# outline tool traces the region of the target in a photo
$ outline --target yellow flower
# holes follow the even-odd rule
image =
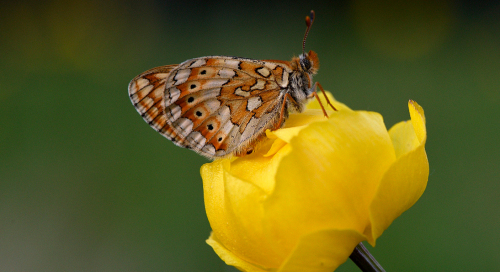
[[[394,219],[414,204],[425,190],[429,171],[425,150],[426,132],[424,111],[415,101],[408,102],[411,120],[398,123],[387,132],[381,114],[364,111],[353,111],[337,101],[332,102],[339,112],[329,112],[330,119],[324,118],[317,102],[311,102],[304,113],[291,115],[284,128],[267,133],[268,138],[251,155],[239,158],[217,160],[202,166],[201,173],[203,180],[206,211],[213,232],[207,242],[226,263],[245,271],[333,271],[348,258],[357,244],[366,240],[372,245]]]

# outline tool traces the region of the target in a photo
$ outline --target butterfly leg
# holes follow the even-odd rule
[[[322,103],[321,102],[319,97],[316,92],[314,92],[312,93],[314,97],[318,100],[319,104],[320,105],[323,112],[326,118],[327,117],[328,119],[328,115]]]
[[[326,100],[328,105],[334,110],[337,111],[337,109],[332,105],[327,96],[324,90],[321,85],[317,82],[316,81],[312,89],[313,90],[308,98],[310,98],[313,96],[317,99],[326,118],[327,117],[328,119],[328,115],[318,95],[316,91],[316,88],[319,87],[323,94]]]
[[[294,99],[293,99],[289,93],[286,93],[284,98],[283,101],[281,108],[279,121],[276,123],[273,129],[274,130],[276,130],[280,128],[284,120],[284,117],[287,99],[290,99],[292,103],[298,104],[297,103]]]
[[[319,87],[325,98],[327,102],[327,103],[333,110],[338,111],[331,103],[328,98],[322,86],[319,82],[315,82],[315,86],[316,85],[314,89],[316,89],[316,86]],[[319,99],[318,100],[319,102]]]

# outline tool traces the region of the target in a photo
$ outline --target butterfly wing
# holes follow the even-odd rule
[[[138,112],[148,124],[167,138],[175,143],[176,143],[182,140],[169,125],[169,122],[165,113],[165,88],[166,82],[171,71],[175,69],[178,65],[168,65],[151,69],[139,75],[131,81],[128,88],[131,101]]]
[[[149,102],[134,104],[146,121],[158,131],[178,145],[184,147],[192,149],[205,156],[211,158],[223,157],[241,150],[263,135],[268,128],[277,127],[281,107],[288,84],[288,76],[292,69],[284,63],[275,63],[268,61],[260,61],[233,57],[211,56],[189,60],[177,66],[166,66],[150,70],[142,74],[132,81],[129,89],[129,93],[141,93],[136,98],[145,97]],[[163,110],[163,115],[155,114]]]

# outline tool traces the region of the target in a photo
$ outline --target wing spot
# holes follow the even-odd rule
[[[238,87],[234,92],[235,95],[239,96],[246,97],[250,96],[250,92],[243,91],[241,88],[242,87]]]
[[[209,131],[210,129],[210,131],[214,129],[213,125],[212,124],[208,124],[207,127]]]
[[[190,89],[195,89],[196,88],[196,84],[191,84],[190,87]]]
[[[236,73],[233,69],[229,69],[223,68],[224,69],[220,69],[217,74],[222,78],[233,78],[236,74]]]
[[[202,116],[202,112],[198,111],[196,111],[196,116],[201,117]]]
[[[225,65],[223,66],[225,66],[232,69],[241,70],[240,64],[242,63],[237,59],[225,59],[224,61]]]
[[[195,98],[194,100],[194,97],[189,97],[187,101],[189,102],[187,103],[191,103],[194,102]]]
[[[218,142],[221,142],[222,141],[222,137],[219,137],[218,140]]]
[[[260,68],[255,69],[255,72],[262,76],[267,78],[271,74],[269,70],[267,68],[263,67],[258,67]]]
[[[191,63],[186,66],[193,68],[191,67],[198,67],[202,66],[206,64],[206,59],[204,58],[200,58]]]
[[[250,89],[253,90],[257,89],[259,90],[263,90],[265,87],[266,82],[265,80],[257,79],[256,83],[252,86],[251,87]]]
[[[204,75],[208,72],[206,70],[202,70],[200,73],[202,75]]]
[[[188,78],[191,72],[191,69],[182,69],[177,71],[173,79],[175,80],[175,81],[174,85],[176,86],[181,84],[185,82]]]
[[[212,144],[208,144],[206,145],[202,148],[202,152],[203,151],[208,154],[213,155],[217,154],[216,153],[215,148]]]
[[[285,87],[288,86],[289,80],[289,73],[285,71],[283,71],[282,77],[282,81],[280,85],[281,87]]]
[[[253,109],[259,108],[262,104],[262,99],[258,96],[254,96],[256,97],[251,97],[248,99],[247,110],[250,111],[255,110]]]

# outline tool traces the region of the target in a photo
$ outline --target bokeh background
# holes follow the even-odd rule
[[[261,59],[288,59],[301,53],[305,14],[315,8],[317,18],[307,41],[307,49],[314,49],[320,57],[321,69],[315,78],[338,99],[354,109],[381,112],[388,127],[409,118],[407,101],[412,98],[425,108],[428,130],[427,150],[431,170],[427,189],[419,201],[391,225],[371,251],[387,271],[500,271],[500,173],[500,121],[500,1],[375,1],[363,0],[341,1],[290,1],[285,4],[277,1],[141,1],[55,0],[48,1],[3,1],[0,8],[0,271],[236,271],[223,263],[205,242],[211,230],[204,211],[200,166],[208,161],[193,152],[176,147],[149,127],[135,111],[127,96],[127,85],[134,76],[152,67],[178,63],[191,58],[209,55],[227,55]],[[349,259],[338,271],[359,271]]]

